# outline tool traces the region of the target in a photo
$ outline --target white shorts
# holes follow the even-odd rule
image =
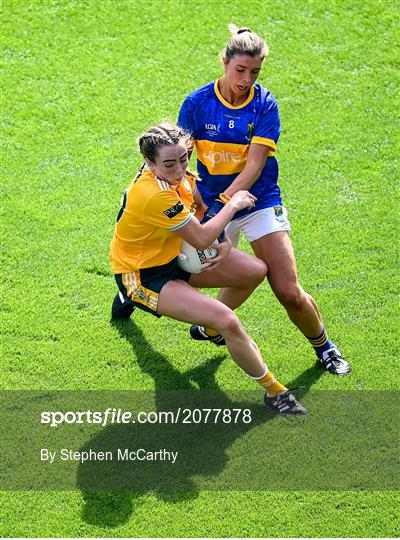
[[[238,245],[240,233],[242,231],[248,242],[252,242],[266,235],[276,232],[290,232],[291,228],[287,216],[288,214],[286,208],[282,206],[276,206],[259,210],[239,218],[235,219],[228,224],[225,230],[226,234],[230,239],[235,247]]]

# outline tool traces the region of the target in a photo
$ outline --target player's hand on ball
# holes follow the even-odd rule
[[[232,242],[226,237],[224,237],[224,241],[220,242],[212,243],[212,247],[216,249],[218,253],[210,262],[212,263],[202,271],[205,272],[212,270],[222,262],[232,249]]]
[[[233,195],[227,204],[233,205],[237,212],[238,211],[246,208],[250,209],[254,207],[256,202],[257,198],[249,192],[245,190],[240,190]]]
[[[185,241],[183,240],[180,253],[178,256],[178,265],[184,270],[189,273],[199,273],[212,264],[212,260],[219,254],[214,244],[203,250],[198,250]]]

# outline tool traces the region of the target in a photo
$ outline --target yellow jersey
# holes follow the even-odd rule
[[[121,274],[165,264],[177,257],[180,251],[182,239],[174,233],[188,223],[193,216],[194,208],[194,195],[196,188],[196,177],[188,171],[178,186],[173,186],[164,180],[159,179],[148,166],[144,165],[123,195],[113,238],[110,244],[110,261],[113,274]]]

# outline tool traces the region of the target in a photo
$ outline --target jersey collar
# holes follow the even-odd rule
[[[176,191],[178,190],[182,183],[182,182],[179,184],[175,186],[170,184],[170,183],[163,179],[158,177],[154,172],[148,165],[146,162],[144,165],[144,169],[145,169],[151,174],[154,179],[155,180],[161,182],[167,187],[171,190]],[[183,178],[186,178],[186,174],[185,177]]]
[[[234,106],[224,99],[218,88],[218,83],[220,79],[219,79],[215,81],[214,86],[214,90],[218,99],[220,100],[222,104],[231,109],[241,109],[243,108],[251,102],[254,96],[255,90],[254,85],[250,87],[249,95],[245,102],[238,106]]]

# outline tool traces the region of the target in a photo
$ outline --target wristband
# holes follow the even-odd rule
[[[216,200],[217,201],[223,203],[224,205],[228,202],[230,201],[231,197],[225,193],[220,193]]]

